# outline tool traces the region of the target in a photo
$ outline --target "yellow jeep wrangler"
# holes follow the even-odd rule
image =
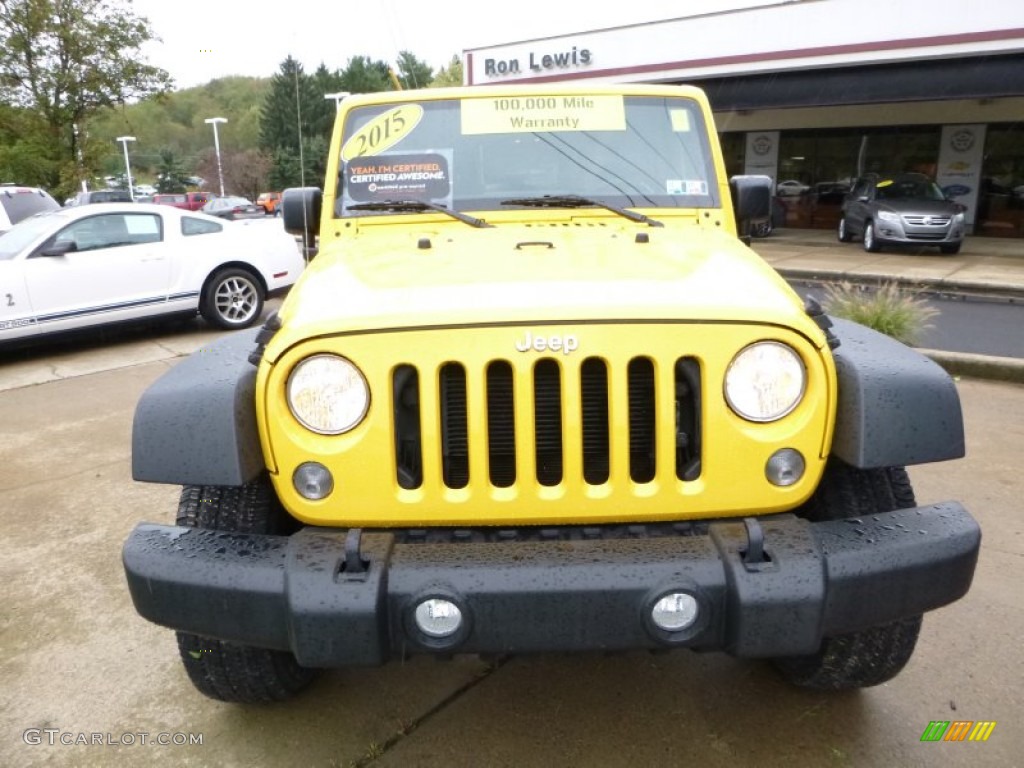
[[[384,663],[407,655],[689,648],[772,660],[786,678],[800,685],[833,690],[877,684],[896,675],[912,655],[923,613],[959,598],[969,589],[980,542],[979,526],[956,501],[917,507],[904,466],[963,456],[963,428],[957,391],[942,369],[907,347],[802,301],[739,237],[737,227],[767,214],[771,184],[765,177],[726,177],[708,101],[695,87],[560,85],[392,92],[349,97],[340,104],[324,189],[286,190],[283,205],[285,229],[319,243],[319,252],[281,307],[260,330],[227,335],[168,371],[139,401],[132,435],[135,479],[183,486],[176,525],[139,524],[124,546],[124,564],[136,609],[150,621],[175,629],[187,674],[202,693],[231,702],[282,700],[305,686],[317,668]]]

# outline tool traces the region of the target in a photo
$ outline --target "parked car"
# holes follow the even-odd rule
[[[810,187],[797,180],[786,180],[779,182],[776,186],[776,194],[780,196],[797,196],[809,191]]]
[[[153,185],[147,184],[140,184],[135,186],[134,193],[137,203],[140,197],[151,197],[157,194],[157,190]]]
[[[278,215],[280,208],[281,192],[263,192],[258,197],[256,203],[264,208],[267,215]]]
[[[5,232],[24,219],[39,213],[55,210],[61,207],[46,191],[39,188],[9,184],[1,184],[0,189],[0,233]]]
[[[163,205],[167,205],[187,210],[189,210],[189,205],[187,195],[183,193],[164,193],[153,196],[153,203]]]
[[[860,237],[866,251],[877,252],[886,244],[935,245],[945,254],[956,254],[961,248],[965,232],[964,209],[962,205],[948,200],[935,182],[923,174],[905,173],[896,175],[872,174],[858,179],[843,203],[837,233],[839,241],[848,242]]]
[[[206,214],[229,220],[234,220],[252,218],[261,218],[266,215],[263,207],[255,204],[243,197],[227,196],[212,199],[200,209]]]
[[[99,203],[128,203],[133,202],[131,194],[126,190],[107,189],[105,190],[97,190],[78,193],[71,204],[73,206],[89,205]]]
[[[826,204],[841,205],[851,190],[850,184],[842,182],[820,182],[814,185],[812,193],[817,204]]]
[[[217,196],[212,193],[204,191],[185,192],[187,209],[191,211],[199,211],[212,199]]]
[[[0,342],[83,327],[177,313],[200,313],[210,324],[226,330],[250,326],[260,317],[265,297],[294,283],[305,265],[291,236],[271,227],[229,226],[215,218],[162,205],[121,203],[63,208],[24,220],[0,237],[0,282],[8,299],[0,304]]]

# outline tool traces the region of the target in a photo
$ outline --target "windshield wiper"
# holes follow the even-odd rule
[[[423,201],[411,200],[385,200],[376,202],[361,203],[347,206],[347,210],[394,211],[418,211],[431,210],[441,212],[475,227],[493,227],[487,221],[448,208],[444,206]]]
[[[607,203],[576,195],[547,195],[539,197],[531,197],[511,199],[502,201],[501,205],[517,205],[531,207],[599,207],[624,217],[632,221],[643,223],[653,227],[663,227],[663,223],[637,212],[611,205]]]

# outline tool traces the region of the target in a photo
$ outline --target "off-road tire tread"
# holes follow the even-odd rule
[[[788,682],[801,687],[818,690],[844,690],[874,686],[890,680],[902,670],[912,656],[922,623],[922,616],[918,615],[876,627],[826,639],[818,653],[807,656],[776,659],[775,664]]]
[[[194,686],[204,695],[221,701],[241,703],[267,703],[287,700],[307,686],[315,676],[317,671],[299,666],[291,653],[242,645],[178,631],[177,638],[179,652],[186,671]],[[237,487],[205,486],[185,486],[181,493],[176,523],[183,526],[242,533],[286,533],[291,526],[276,497],[264,480]]]
[[[801,687],[819,690],[842,690],[873,686],[890,680],[902,670],[912,656],[922,622],[922,615],[918,615],[847,634],[826,638],[818,652],[804,656],[774,659],[774,663],[787,681]],[[862,516],[916,506],[914,492],[906,471],[901,467],[860,470],[833,460],[812,498],[797,513],[814,522]]]

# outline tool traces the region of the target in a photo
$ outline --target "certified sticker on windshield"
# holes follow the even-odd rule
[[[464,99],[461,104],[461,126],[463,135],[532,132],[594,131],[626,131],[624,103],[623,96],[598,95],[550,96],[529,96],[525,95]]]

